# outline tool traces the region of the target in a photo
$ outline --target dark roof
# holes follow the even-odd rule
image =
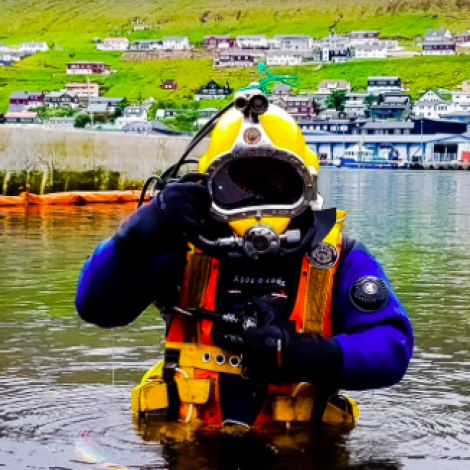
[[[12,92],[10,96],[10,99],[27,99],[30,97],[39,97],[43,96],[44,93],[42,92]]]

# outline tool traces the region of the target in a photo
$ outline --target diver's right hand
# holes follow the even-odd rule
[[[182,234],[183,236],[200,234],[203,228],[204,221],[208,214],[212,203],[211,197],[206,186],[198,183],[203,177],[203,175],[197,174],[187,174],[181,178],[178,182],[170,184],[161,191],[156,198],[156,203],[170,229],[177,234]]]
[[[145,256],[155,256],[160,253],[179,248],[184,248],[189,236],[197,234],[202,230],[205,218],[208,214],[211,204],[211,197],[206,187],[195,182],[203,180],[204,176],[197,174],[188,174],[179,181],[168,185],[149,203],[142,206],[129,217],[119,228],[114,238],[115,248],[124,255],[141,258]]]

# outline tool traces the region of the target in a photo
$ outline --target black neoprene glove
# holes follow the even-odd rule
[[[251,328],[245,331],[242,355],[244,367],[249,378],[258,378],[277,383],[305,382],[335,385],[339,382],[343,360],[341,348],[335,339],[313,334],[291,332],[276,325],[269,325],[259,328]]]
[[[133,256],[148,255],[154,256],[179,246],[183,246],[190,236],[194,236],[202,231],[205,219],[211,206],[211,197],[205,185],[200,183],[204,181],[204,176],[199,174],[188,174],[175,183],[169,184],[149,203],[141,207],[130,216],[119,228],[114,238],[116,248],[124,254]]]
[[[253,296],[234,305],[230,312],[230,316],[222,315],[220,320],[214,322],[211,332],[211,339],[217,346],[234,352],[241,353],[244,347],[245,335],[245,331],[254,327],[258,328],[264,326],[270,325],[278,320],[278,312],[271,304],[261,297]],[[227,317],[232,320],[227,322]]]

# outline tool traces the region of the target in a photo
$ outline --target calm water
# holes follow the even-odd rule
[[[469,354],[470,326],[470,172],[398,172],[325,170],[321,176],[321,190],[327,204],[349,210],[346,233],[363,240],[384,265],[410,316],[416,333],[416,349],[408,375],[401,384],[391,389],[352,394],[359,402],[361,414],[358,427],[351,432],[317,431],[236,440],[222,435],[202,436],[195,441],[179,444],[170,438],[160,439],[156,428],[141,428],[133,422],[129,408],[131,388],[145,371],[161,357],[163,329],[155,310],[150,309],[130,327],[111,332],[86,325],[75,316],[73,298],[79,269],[97,242],[110,234],[134,206],[104,206],[31,208],[27,217],[21,208],[0,209],[0,467],[11,469],[100,469],[104,468],[173,469],[360,469],[470,469],[470,365]]]

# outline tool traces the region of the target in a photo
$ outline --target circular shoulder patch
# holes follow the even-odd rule
[[[354,307],[363,312],[376,312],[382,310],[387,305],[389,298],[388,290],[384,281],[379,278],[371,276],[364,276],[355,281],[353,285],[351,286],[349,294],[351,302]]]
[[[332,268],[336,263],[338,259],[338,252],[336,247],[324,242],[320,242],[317,246],[307,253],[307,258],[310,263],[316,268],[326,270]]]

